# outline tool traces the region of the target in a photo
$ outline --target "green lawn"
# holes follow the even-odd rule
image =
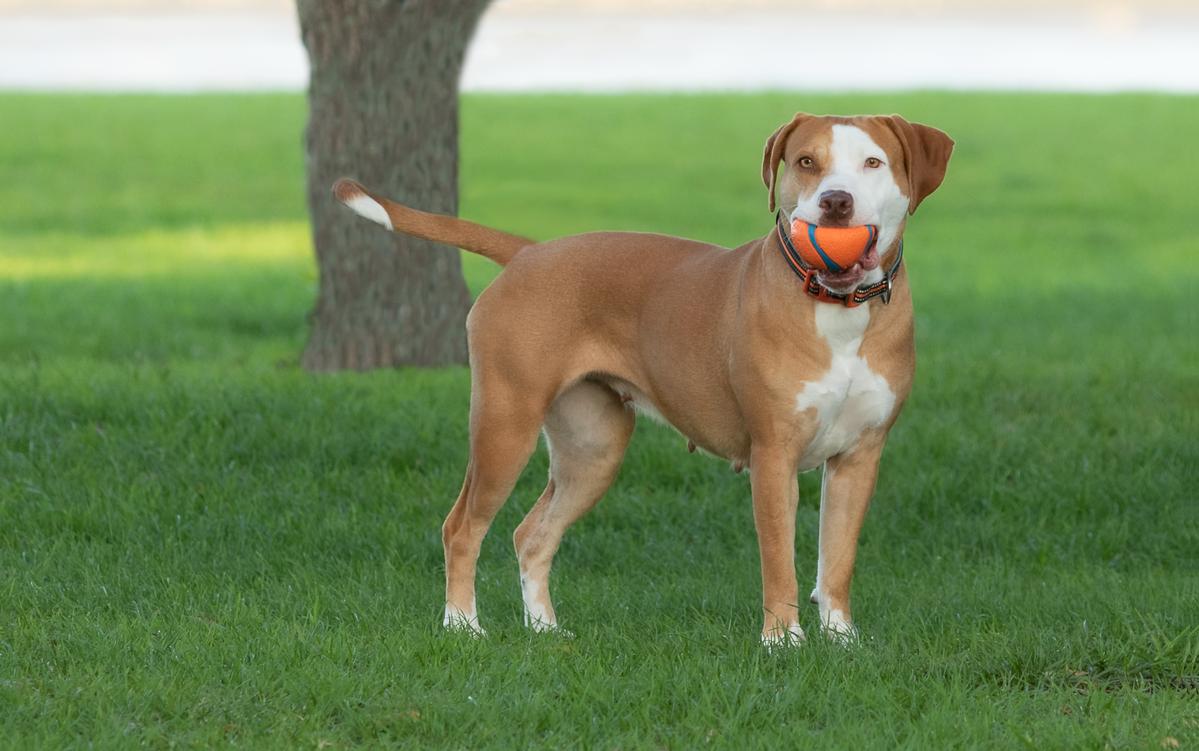
[[[511,532],[544,484],[545,453],[536,456],[483,548],[478,590],[487,639],[442,633],[441,521],[457,493],[465,461],[469,377],[465,369],[312,376],[296,368],[316,283],[301,188],[303,100],[295,96],[130,97],[0,96],[0,746],[134,746],[554,748],[1156,748],[1199,745],[1199,557],[1196,177],[1199,98],[928,94],[842,97],[780,94],[746,96],[468,97],[463,107],[463,214],[538,238],[598,228],[648,229],[736,244],[769,229],[758,169],[763,138],[795,110],[896,112],[947,129],[959,142],[946,184],[916,215],[906,246],[917,309],[920,364],[914,395],[892,436],[860,553],[854,605],[865,643],[848,651],[814,639],[801,649],[771,654],[758,647],[760,581],[747,481],[658,426],[640,425],[620,477],[602,505],[569,532],[555,568],[556,607],[573,640],[524,632]],[[797,548],[802,583],[815,577],[818,474],[802,476]],[[477,292],[495,269],[469,257],[467,277]]]

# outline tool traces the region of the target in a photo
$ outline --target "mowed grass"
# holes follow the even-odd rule
[[[545,452],[537,453],[484,545],[478,593],[487,639],[442,633],[441,521],[457,493],[465,463],[469,373],[463,368],[311,376],[296,367],[316,284],[302,188],[300,96],[94,97],[2,95],[0,107],[0,744],[16,748],[73,746],[519,748],[1167,748],[1199,745],[1199,511],[1195,417],[1199,398],[1195,308],[1198,155],[1185,136],[1199,132],[1199,98],[935,94],[834,96],[779,93],[753,96],[467,97],[463,117],[463,214],[539,238],[599,228],[653,229],[735,245],[770,228],[758,167],[763,139],[793,112],[897,112],[944,128],[959,140],[947,183],[914,217],[906,246],[917,309],[919,372],[913,396],[892,436],[863,536],[853,600],[864,643],[848,651],[814,638],[801,649],[768,654],[758,646],[760,576],[747,481],[719,461],[688,454],[680,436],[641,424],[615,487],[567,536],[553,574],[559,613],[573,640],[524,632],[510,534],[545,482]],[[814,578],[819,473],[802,476],[796,555],[804,587]],[[467,257],[467,277],[477,293],[496,269]],[[815,634],[816,611],[807,606],[803,624]]]

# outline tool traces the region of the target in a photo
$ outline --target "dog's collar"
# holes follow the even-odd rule
[[[776,214],[776,233],[780,242],[780,250],[784,259],[795,274],[800,278],[804,292],[822,302],[840,304],[850,308],[855,307],[875,297],[881,297],[884,304],[890,302],[894,278],[899,271],[903,255],[903,242],[901,238],[895,259],[881,281],[868,285],[861,285],[848,294],[842,294],[831,291],[819,283],[816,277],[818,272],[804,261],[792,243],[788,232],[784,230],[781,211]]]

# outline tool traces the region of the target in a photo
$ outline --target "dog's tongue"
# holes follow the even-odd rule
[[[871,270],[878,267],[880,263],[880,259],[878,250],[877,243],[873,243],[867,250],[855,265],[859,265],[866,270]]]
[[[864,274],[862,263],[859,261],[848,269],[836,273],[828,271],[824,271],[820,272],[820,277],[822,281],[833,286],[847,286],[851,284],[855,284]]]

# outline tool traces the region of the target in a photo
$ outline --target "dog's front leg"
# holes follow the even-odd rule
[[[775,449],[754,449],[750,460],[754,518],[760,547],[764,617],[762,640],[768,646],[803,641],[804,634],[798,620],[798,587],[794,562],[795,526],[798,491],[796,463],[787,451]]]
[[[823,472],[820,509],[819,554],[816,587],[810,598],[819,606],[822,631],[829,637],[845,642],[856,640],[857,633],[852,621],[850,603],[850,589],[859,535],[875,486],[885,435],[866,435],[853,450],[826,460]]]

